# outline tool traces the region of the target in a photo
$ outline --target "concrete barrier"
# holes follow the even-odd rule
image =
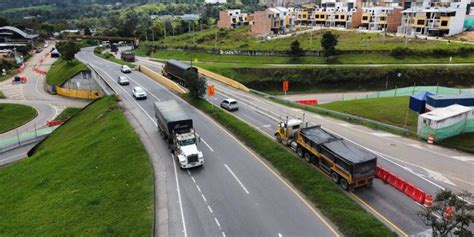
[[[156,81],[170,89],[179,94],[183,94],[187,93],[187,90],[171,80],[165,77],[143,65],[139,65],[139,71],[143,73]]]
[[[56,86],[56,92],[57,94],[69,97],[79,98],[86,99],[91,99],[93,100],[102,97],[102,93],[98,91],[87,91],[81,90],[69,89],[63,88]]]
[[[246,85],[241,84],[241,83],[229,78],[215,73],[199,67],[195,67],[198,68],[198,72],[204,76],[218,81],[231,86],[235,88],[239,89],[246,92],[250,92],[250,89],[245,86]]]

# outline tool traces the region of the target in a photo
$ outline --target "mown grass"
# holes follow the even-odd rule
[[[257,130],[235,117],[213,106],[205,100],[194,101],[186,97],[190,103],[199,109],[205,112],[232,132],[243,142],[262,157],[267,160],[288,180],[297,188],[327,217],[332,221],[345,236],[397,236],[392,232],[376,218],[367,212],[350,198],[335,184],[327,177],[311,168],[308,164],[299,159],[292,153],[273,141]]]
[[[0,220],[0,236],[150,236],[152,228],[153,193],[152,170],[144,147],[124,116],[114,97],[106,97],[92,104],[49,136],[35,151],[31,157],[0,169]]]
[[[54,63],[48,72],[46,79],[47,84],[50,85],[56,86],[60,86],[69,79],[78,73],[83,71],[87,71],[88,69],[86,65],[75,59],[74,60],[69,62],[65,60],[61,59],[60,59]]]
[[[167,37],[156,43],[162,47],[183,48],[196,47],[206,49],[235,49],[240,50],[285,51],[289,50],[291,42],[298,40],[303,49],[316,51],[321,50],[320,41],[322,34],[329,30],[315,31],[308,33],[300,34],[289,37],[278,39],[268,40],[261,38],[257,38],[251,35],[248,27],[242,27],[237,29],[225,30],[208,29],[201,32],[189,33],[176,36]],[[337,50],[346,51],[387,51],[399,47],[405,47],[405,39],[402,37],[386,36],[376,33],[360,33],[352,31],[347,31],[331,30],[338,38]],[[464,44],[456,42],[449,42],[420,39],[409,39],[406,47],[419,51],[438,49],[454,49],[462,47],[473,49],[474,45]],[[217,43],[216,40],[216,30],[217,32]]]
[[[408,128],[411,132],[416,132],[418,115],[409,109],[409,96],[402,96],[400,97],[388,97],[378,98],[362,99],[342,101],[333,102],[316,106],[318,107],[357,116],[404,128]]]
[[[37,110],[32,107],[26,105],[16,104],[6,104],[0,103],[0,134],[16,128],[25,124],[33,119],[37,116]]]
[[[81,110],[82,109],[78,108],[69,107],[62,111],[55,119],[55,120],[59,120],[64,122],[68,120],[80,112]]]
[[[454,137],[448,138],[439,142],[438,144],[447,147],[460,150],[466,152],[473,154],[474,154],[474,133],[466,133]]]
[[[262,66],[270,64],[418,64],[422,63],[427,64],[434,64],[438,63],[445,64],[450,63],[450,57],[433,57],[411,56],[407,56],[403,58],[399,58],[393,57],[387,54],[379,53],[351,54],[347,54],[339,55],[328,62],[324,57],[312,56],[297,57],[271,56],[258,56],[236,55],[220,55],[203,52],[159,50],[151,55],[151,57],[162,59],[175,59],[185,61],[202,62],[209,62],[210,64],[217,63],[221,65],[227,63],[231,66],[234,64],[248,64],[258,66]],[[469,54],[465,56],[458,56],[452,57],[451,63],[469,63],[474,62],[474,54]],[[149,51],[146,46],[142,46],[135,51],[136,54],[142,56],[146,56]]]

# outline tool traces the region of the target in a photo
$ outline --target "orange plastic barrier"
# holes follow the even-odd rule
[[[414,191],[413,195],[411,197],[412,199],[421,204],[423,204],[425,199],[426,193],[420,189],[418,188],[417,187]]]
[[[382,181],[386,181],[387,176],[388,172],[387,170],[379,166],[377,166],[376,169],[376,177],[382,180]]]
[[[63,122],[59,120],[53,120],[51,121],[47,121],[47,126],[50,127],[61,125]]]
[[[406,188],[407,182],[401,178],[399,177],[397,177],[397,180],[395,182],[395,188],[402,192],[404,192],[405,188]]]
[[[296,100],[295,102],[300,104],[309,105],[317,105],[318,103],[318,101],[314,99],[310,100]]]

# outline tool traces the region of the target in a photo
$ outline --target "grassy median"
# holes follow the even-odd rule
[[[82,71],[87,71],[88,69],[86,65],[82,63],[77,60],[74,60],[69,62],[65,60],[61,59],[60,59],[54,63],[51,68],[48,72],[46,79],[46,80],[49,85],[56,86],[60,86],[69,79],[78,73]]]
[[[145,150],[138,137],[124,116],[114,97],[107,97],[93,103],[60,127],[39,146],[31,157],[0,169],[0,236],[150,236],[152,231],[153,211],[153,194],[152,169]]]
[[[37,116],[37,111],[32,107],[26,105],[16,104],[0,104],[0,134],[16,128],[25,124],[33,119]]]
[[[249,147],[271,163],[279,172],[297,188],[327,217],[332,221],[345,236],[397,236],[392,232],[383,224],[373,216],[362,208],[326,176],[316,171],[301,159],[297,158],[296,155],[285,149],[274,141],[239,119],[213,106],[205,100],[194,101],[187,98],[190,103],[210,116],[228,129]]]

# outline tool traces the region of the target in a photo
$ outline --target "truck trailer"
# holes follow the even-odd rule
[[[302,128],[302,121],[297,119],[293,119],[280,123],[274,135],[278,141],[288,146],[308,162],[313,164],[330,176],[334,182],[339,184],[345,190],[353,190],[358,187],[365,186],[371,186],[373,180],[375,176],[377,163],[377,157],[369,152],[342,139],[324,130],[320,125]]]
[[[193,67],[185,63],[175,60],[168,60],[165,64],[163,70],[163,75],[173,80],[177,81],[180,85],[185,86],[186,86],[186,81],[185,77],[186,73],[190,72],[194,72],[196,76],[195,80],[198,80],[198,71],[196,67]]]
[[[197,144],[200,140],[196,134],[193,127],[193,121],[179,105],[175,100],[168,100],[154,103],[155,115],[157,122],[158,130],[161,136],[166,140],[173,155],[178,161],[181,168],[190,168],[204,165],[204,158],[202,152],[197,149]]]

